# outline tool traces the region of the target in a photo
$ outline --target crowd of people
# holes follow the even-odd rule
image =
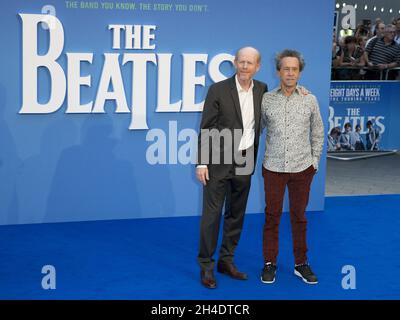
[[[378,145],[380,138],[380,132],[378,128],[374,126],[373,121],[368,121],[367,124],[368,131],[365,135],[365,141],[363,138],[361,131],[361,126],[357,124],[354,131],[352,130],[352,126],[350,123],[346,123],[344,127],[344,131],[341,133],[340,127],[336,127],[332,128],[328,136],[327,142],[328,146],[328,151],[376,151],[380,149]]]
[[[332,80],[378,80],[383,78],[393,80],[400,79],[400,72],[394,68],[400,67],[400,16],[387,24],[378,17],[373,25],[367,20],[365,20],[357,26],[352,35],[342,36],[337,41],[336,31],[334,31],[332,51]],[[388,72],[387,76],[383,71]]]

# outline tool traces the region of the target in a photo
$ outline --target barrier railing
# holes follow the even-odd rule
[[[349,161],[363,159],[375,157],[392,155],[397,153],[398,151],[396,148],[395,150],[375,151],[328,151],[327,154],[327,158],[344,161]]]
[[[357,66],[335,66],[337,67],[332,67],[332,70],[361,70],[365,71],[369,70],[374,71],[379,71],[380,76],[379,80],[388,80],[389,76],[389,74],[393,71],[400,71],[400,67],[389,68],[385,69],[380,69],[376,67],[371,67],[361,66],[363,67]],[[343,79],[331,79],[334,80],[345,80]],[[354,79],[357,80],[361,80],[359,79]],[[399,80],[400,82],[400,79],[396,79]]]

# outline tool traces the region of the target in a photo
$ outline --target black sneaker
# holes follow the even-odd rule
[[[276,269],[277,269],[276,265],[275,265],[270,262],[269,262],[265,264],[263,270],[262,269],[261,281],[264,283],[270,284],[275,282]]]
[[[312,271],[309,265],[307,264],[303,264],[295,266],[294,270],[294,274],[299,277],[302,278],[303,281],[308,284],[317,284],[318,282],[318,280],[316,276]]]

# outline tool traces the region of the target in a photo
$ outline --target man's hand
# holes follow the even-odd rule
[[[206,180],[209,180],[209,176],[208,169],[207,167],[205,168],[196,168],[196,176],[199,181],[205,186],[206,184]]]
[[[299,89],[302,95],[306,96],[306,95],[310,94],[310,90],[309,92],[305,87],[301,86],[299,86]]]
[[[379,64],[377,65],[380,70],[387,69],[388,65],[387,67],[387,64]]]

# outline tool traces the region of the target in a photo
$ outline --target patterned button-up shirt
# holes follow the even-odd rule
[[[262,102],[262,126],[267,128],[266,141],[266,147],[263,165],[266,169],[274,172],[293,173],[299,172],[306,169],[312,164],[317,171],[324,141],[324,128],[319,109],[319,105],[315,96],[311,94],[303,95],[297,87],[290,97],[285,96],[280,88],[277,88],[272,91],[264,94]]]

